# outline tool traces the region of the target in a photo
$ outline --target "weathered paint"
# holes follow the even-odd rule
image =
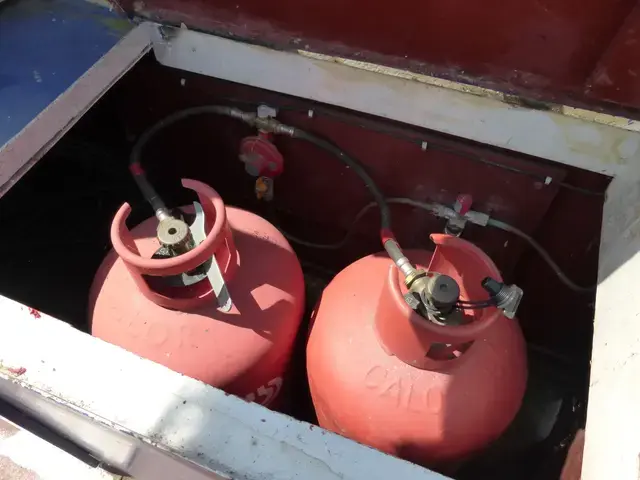
[[[212,2],[205,0],[122,0],[121,4],[129,14],[173,25],[184,24],[194,29],[286,50],[298,48],[391,66],[544,100],[614,109],[621,105],[606,104],[601,100],[611,100],[623,105],[640,106],[640,77],[631,76],[636,67],[637,49],[630,43],[640,41],[640,18],[630,14],[637,2],[633,0],[589,0],[537,0],[464,2],[428,0],[401,0],[391,3],[360,0],[333,0],[299,2],[247,0],[223,0]],[[595,66],[598,78],[609,78],[610,88],[601,92],[597,87],[586,94]]]
[[[162,28],[162,32],[154,31],[154,51],[159,62],[164,65],[322,102],[427,128],[515,151],[548,159],[600,173],[614,176],[622,165],[640,160],[640,129],[635,121],[622,125],[612,117],[601,118],[598,123],[583,119],[584,113],[574,109],[571,115],[565,115],[562,108],[547,110],[533,110],[507,103],[497,94],[490,93],[485,89],[451,88],[450,84],[439,83],[411,73],[330,57],[278,51],[187,30]]]

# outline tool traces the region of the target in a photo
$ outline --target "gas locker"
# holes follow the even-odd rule
[[[639,439],[632,435],[636,337],[631,291],[638,273],[635,226],[640,128],[633,115],[633,85],[612,70],[614,47],[588,76],[579,57],[595,54],[579,42],[562,43],[577,60],[558,64],[561,50],[542,59],[535,43],[523,44],[536,31],[553,45],[561,39],[538,11],[520,39],[501,29],[468,25],[462,39],[448,44],[445,28],[422,35],[393,36],[398,18],[416,21],[425,6],[409,5],[386,12],[377,7],[347,24],[329,5],[315,5],[313,20],[296,12],[299,5],[278,12],[250,2],[234,5],[163,1],[123,2],[122,10],[77,0],[23,1],[0,6],[0,57],[0,78],[14,79],[0,84],[0,191],[3,255],[0,272],[0,394],[5,418],[46,429],[46,440],[81,457],[92,468],[140,478],[303,478],[512,479],[634,478]],[[617,46],[612,27],[621,17],[635,18],[630,6],[601,14],[595,5],[573,20],[577,32]],[[508,55],[495,56],[486,40],[471,42],[480,29],[513,42]],[[602,82],[605,70],[622,90],[613,96]],[[453,13],[427,4],[445,20]],[[598,26],[587,23],[586,15],[600,15]],[[30,28],[43,32],[37,41],[25,32]]]

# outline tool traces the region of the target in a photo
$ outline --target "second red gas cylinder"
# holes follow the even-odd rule
[[[360,259],[339,273],[326,288],[317,306],[307,349],[308,376],[313,402],[321,426],[365,444],[423,465],[431,466],[464,459],[486,446],[503,432],[517,413],[524,394],[527,376],[525,344],[517,321],[507,318],[495,307],[464,310],[464,320],[457,325],[439,325],[428,320],[409,307],[404,297],[406,291],[401,274],[386,254],[376,254]],[[411,262],[433,274],[447,275],[459,283],[461,300],[487,298],[487,293],[480,284],[488,276],[501,282],[500,274],[491,260],[478,248],[465,240],[446,235],[434,235],[435,253],[425,250],[408,251]]]
[[[152,217],[129,231],[125,223],[131,209],[126,203],[116,214],[111,230],[112,250],[99,268],[92,287],[90,302],[90,322],[93,335],[174,370],[252,401],[276,407],[304,307],[304,281],[299,261],[288,243],[275,227],[260,217],[244,210],[225,206],[219,195],[211,188],[199,182],[184,179],[183,185],[197,193],[204,213],[203,240],[192,249],[181,255],[166,256],[158,239],[158,221]],[[221,303],[210,280],[201,271],[210,267],[214,261],[229,302]],[[177,235],[182,224],[178,222],[163,235]],[[187,216],[194,214],[194,206],[181,208]]]

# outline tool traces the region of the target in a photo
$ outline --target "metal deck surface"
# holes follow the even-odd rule
[[[124,36],[131,29],[131,24],[118,13],[105,6],[81,0],[9,0],[0,4],[0,148],[19,132],[53,101],[66,90]]]

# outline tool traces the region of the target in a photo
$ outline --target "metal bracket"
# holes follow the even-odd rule
[[[223,276],[219,266],[214,256],[207,271],[207,277],[210,282],[215,295],[217,299],[220,310],[224,312],[229,312],[233,304]],[[194,202],[195,218],[193,224],[189,227],[194,241],[198,246],[206,238],[205,227],[205,216],[203,208],[199,202]]]

